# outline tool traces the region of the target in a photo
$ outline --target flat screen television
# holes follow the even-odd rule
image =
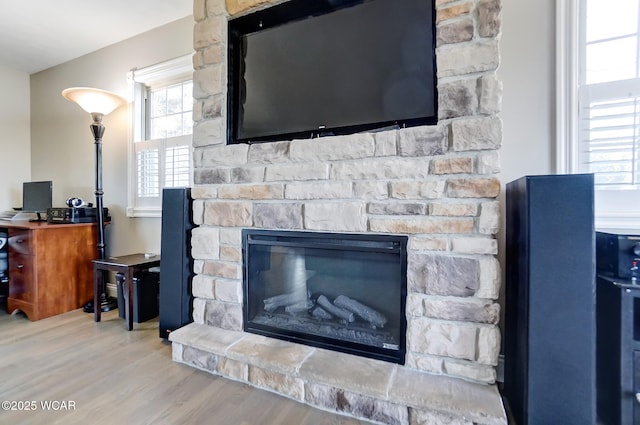
[[[33,221],[46,221],[46,215],[47,209],[52,207],[52,181],[40,181],[36,182],[23,182],[23,199],[22,212],[31,213],[37,213],[37,220],[30,220]],[[40,214],[45,213],[44,219]]]
[[[437,123],[437,95],[436,84],[434,0],[292,0],[229,21],[227,143],[232,144],[308,138],[326,135],[349,134],[394,126],[402,127]]]

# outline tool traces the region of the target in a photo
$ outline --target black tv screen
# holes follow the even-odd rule
[[[48,208],[52,208],[52,181],[39,181],[37,182],[23,182],[23,200],[22,211],[32,213],[46,213]]]
[[[228,143],[257,142],[316,137],[320,135],[347,134],[391,126],[401,127],[437,123],[437,93],[436,89],[434,0],[293,0],[229,21],[228,112]]]

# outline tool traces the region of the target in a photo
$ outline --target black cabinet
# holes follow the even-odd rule
[[[191,205],[192,201],[190,188],[165,188],[163,191],[162,208],[161,239],[161,261],[159,299],[159,334],[161,338],[167,338],[170,332],[192,322],[192,301],[191,284],[193,273],[193,268],[190,243],[193,224]]]
[[[633,354],[633,398],[636,399],[631,402],[633,406],[630,413],[632,414],[633,418],[632,423],[636,424],[640,424],[640,400],[639,396],[640,392],[640,350],[636,348]],[[638,322],[637,317],[633,320],[637,324]]]
[[[597,284],[597,402],[599,423],[606,425],[627,425],[640,424],[640,385],[640,285],[632,284],[630,280],[602,275],[598,275]]]
[[[505,354],[504,393],[518,425],[546,424],[579,425],[594,424],[596,419],[595,368],[596,361],[595,344],[596,323],[595,312],[595,265],[594,188],[592,175],[551,175],[547,176],[528,176],[507,184],[506,211]]]

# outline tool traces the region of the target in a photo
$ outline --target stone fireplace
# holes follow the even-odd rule
[[[501,83],[495,74],[499,64],[500,0],[437,0],[437,53],[439,121],[437,125],[275,143],[226,145],[226,27],[228,18],[276,3],[268,0],[200,0],[194,1],[195,28],[194,33],[194,159],[193,216],[198,226],[192,233],[194,323],[172,333],[174,360],[281,394],[312,405],[383,423],[405,424],[448,423],[507,423],[495,382],[500,340],[498,325],[500,276],[495,235],[499,227],[499,149],[503,140],[500,117]],[[375,235],[399,235],[407,238],[406,279],[406,352],[404,365],[299,344],[244,332],[243,303],[246,297],[243,280],[242,232],[247,229]]]

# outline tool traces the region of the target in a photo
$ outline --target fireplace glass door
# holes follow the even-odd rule
[[[406,291],[406,237],[393,235],[346,234],[284,231],[271,231],[248,229],[243,231],[244,289],[244,325],[245,331],[319,347],[404,364],[406,323],[405,313]]]

